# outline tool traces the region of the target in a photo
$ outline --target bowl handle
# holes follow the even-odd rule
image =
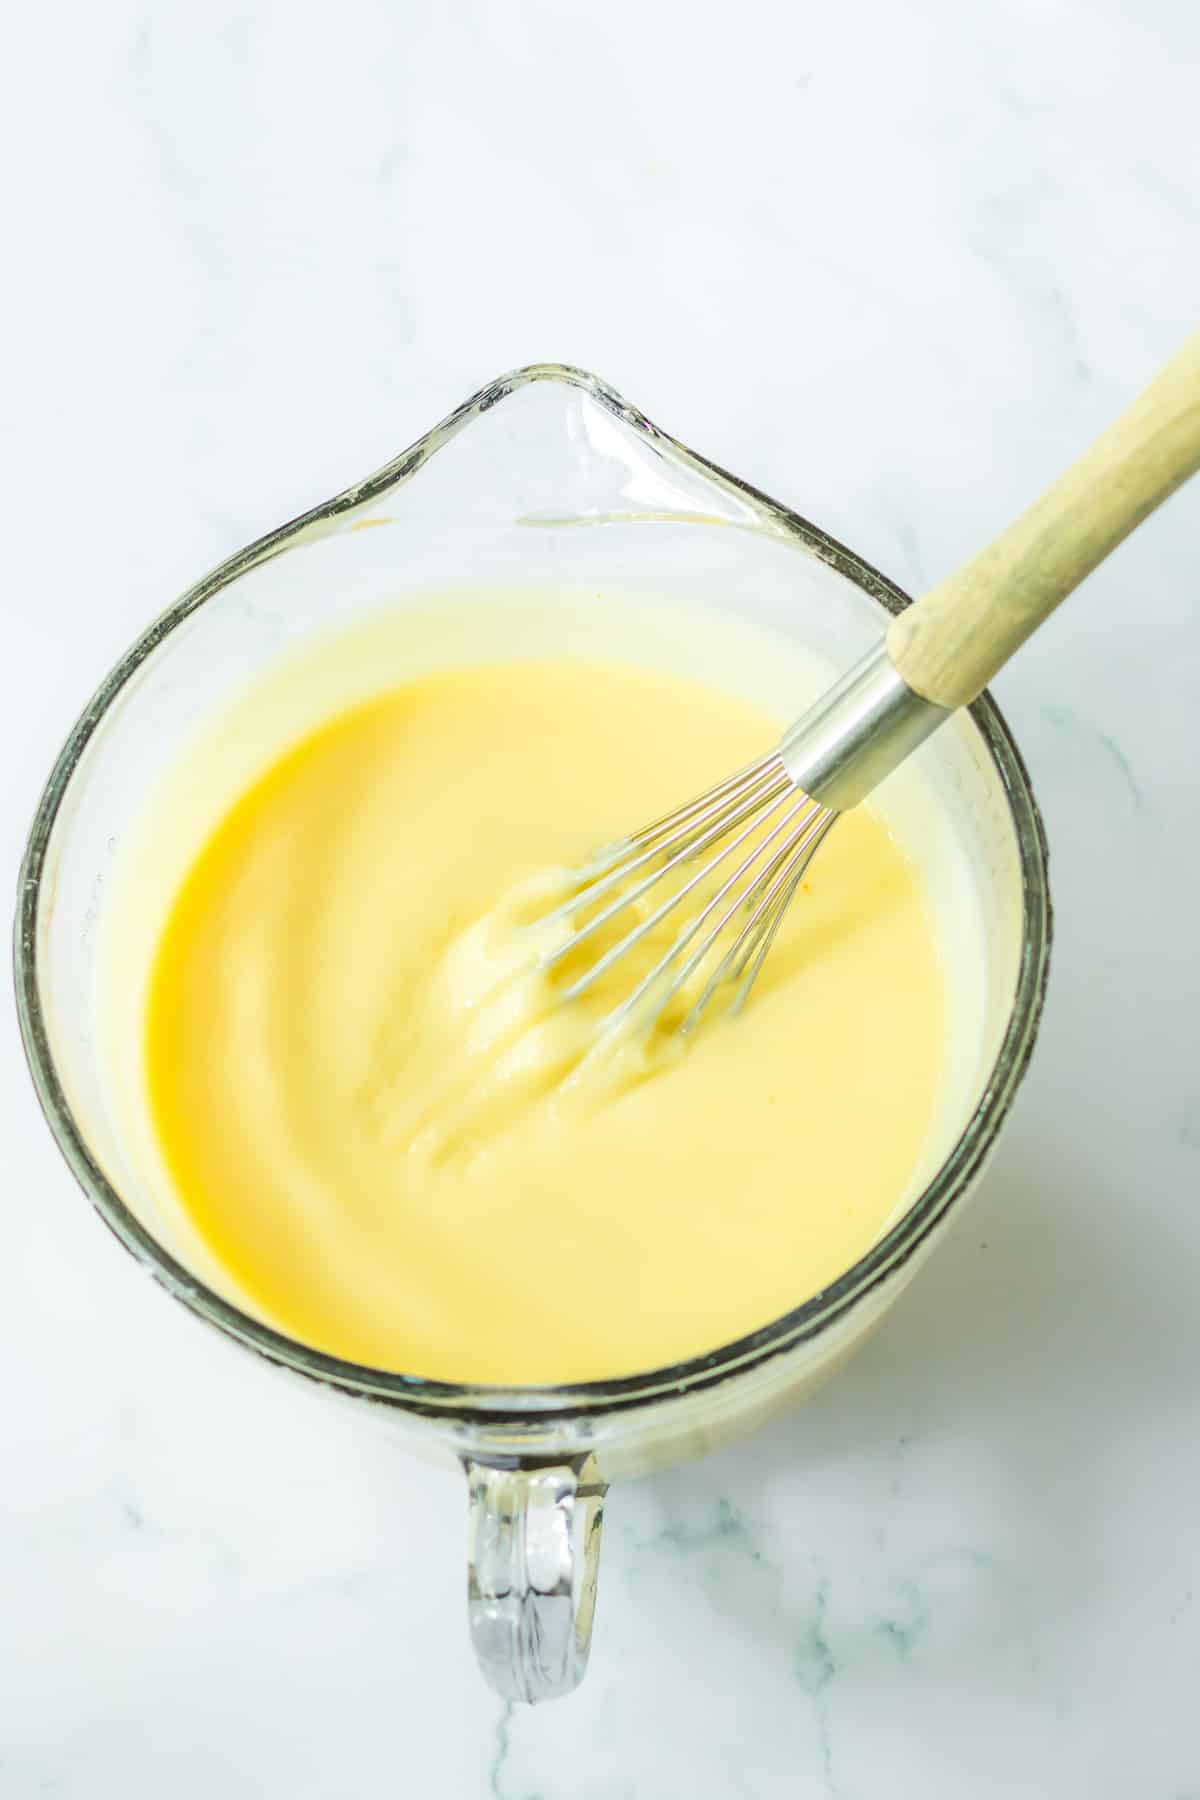
[[[578,1687],[587,1666],[594,1609],[605,1484],[599,1480],[592,1456],[550,1466],[497,1466],[468,1459],[465,1464],[469,1487],[468,1614],[473,1645],[486,1680],[507,1700],[533,1702],[565,1695]]]

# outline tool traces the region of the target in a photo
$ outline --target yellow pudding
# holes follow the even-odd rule
[[[745,1014],[707,1023],[682,1055],[636,1057],[611,1081],[579,1085],[563,1043],[584,1045],[613,990],[578,1008],[521,987],[521,898],[538,871],[569,865],[755,756],[777,738],[781,721],[702,682],[617,663],[555,657],[431,672],[327,719],[261,774],[216,826],[173,900],[149,976],[144,1071],[150,1118],[172,1186],[209,1252],[253,1310],[293,1336],[347,1359],[439,1380],[520,1385],[610,1378],[681,1360],[757,1329],[832,1281],[875,1241],[912,1188],[933,1132],[946,1066],[946,996],[934,932],[916,871],[879,816],[863,808],[838,821],[797,894]]]

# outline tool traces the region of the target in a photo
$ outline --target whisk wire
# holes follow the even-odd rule
[[[773,778],[783,770],[778,751],[766,754],[691,800],[638,831],[630,841],[640,846],[654,844],[664,831],[671,831],[688,820],[696,822],[694,815],[703,813],[707,817],[715,806],[731,801],[766,775]]]
[[[553,967],[591,937],[621,911],[634,904],[666,875],[703,852],[748,818],[752,822],[738,838],[717,852],[713,868],[753,831],[765,806],[773,809],[792,787],[786,776],[780,772],[739,799],[732,812],[724,813],[696,837],[689,836],[659,865],[630,888],[621,886],[629,877],[670,850],[679,834],[669,835],[662,844],[648,848],[594,882],[588,883],[547,917],[552,920],[580,913],[616,886],[619,890],[615,899],[577,929],[570,940],[546,956],[543,967]],[[565,993],[573,998],[615,959],[615,954],[637,942],[705,876],[704,870],[696,878],[674,893],[664,905],[595,965],[589,974]]]
[[[543,970],[553,969],[685,866],[699,860],[700,866],[677,884],[671,883],[665,896],[560,991],[561,1000],[577,1000],[699,890],[701,903],[664,952],[604,1019],[603,1034],[615,1031],[636,1015],[641,1028],[651,1029],[672,1001],[711,959],[713,966],[678,1029],[685,1036],[693,1032],[720,987],[740,982],[730,1010],[742,1009],[811,858],[837,815],[796,787],[778,752],[774,750],[599,854],[580,871],[574,891],[541,921],[582,920],[568,938],[540,959]],[[720,873],[740,850],[731,873]]]
[[[748,903],[748,898],[789,853],[790,839],[757,875],[748,889],[737,885],[783,831],[800,814],[814,810],[812,801],[799,794],[768,835],[759,841],[741,864],[714,894],[693,923],[650,973],[647,984],[660,978],[696,935],[711,914],[730,892],[738,889],[722,915],[699,946],[675,972],[661,996],[660,1012],[701,966],[725,927]]]
[[[816,851],[836,816],[819,808],[798,840],[794,840],[779,860],[784,864],[766,893],[758,900],[730,949],[722,957],[680,1027],[680,1034],[687,1037],[694,1031],[713,996],[725,980],[737,981],[746,971],[729,1010],[736,1015],[743,1008],[796,891]]]
[[[564,998],[577,998],[622,955],[656,928],[695,888],[708,880],[714,871],[760,827],[765,804],[768,818],[786,798],[786,783],[771,802],[760,801],[735,811],[728,821],[712,828],[693,847],[683,846],[662,866],[643,879],[577,932],[570,944],[553,953],[546,966],[551,966],[624,908],[633,904],[665,876],[742,822],[749,811],[750,821],[683,885],[669,894],[659,906],[605,953],[581,976],[564,990]],[[706,907],[688,933],[689,937],[711,907]]]
[[[777,758],[765,758],[742,774],[759,778],[748,791],[742,791],[741,781],[724,783],[628,839],[621,840],[598,853],[578,874],[582,884],[570,897],[544,917],[543,924],[577,914],[678,843],[680,854],[671,863],[656,869],[645,887],[690,854],[697,854],[707,845],[697,837],[718,802],[736,799],[751,810],[763,803],[771,790],[783,793],[789,784]],[[581,927],[570,946],[564,946],[546,961],[548,967],[608,921],[611,911],[590,919],[586,928]],[[719,836],[732,827],[739,815],[724,815],[714,835]],[[627,890],[620,896],[620,906],[634,902],[645,889]],[[706,810],[684,826],[677,823],[686,814],[695,814],[702,805]]]
[[[709,899],[700,911],[607,1022],[610,1027],[633,1013],[639,1001],[661,982],[701,929],[711,914],[737,885],[796,813],[811,803],[799,795],[766,838],[758,842],[750,853]],[[739,891],[721,919],[712,929],[700,947],[661,989],[656,1004],[643,1023],[651,1025],[689,976],[701,963],[727,922],[745,903],[745,889]],[[727,854],[727,850],[712,861],[689,883],[689,887],[706,878]],[[735,849],[751,833],[748,827],[728,848]]]

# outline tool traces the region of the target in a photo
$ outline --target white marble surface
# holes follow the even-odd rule
[[[463,1492],[341,1424],[219,1345],[133,1268],[77,1194],[37,1114],[6,1004],[0,1046],[4,1253],[0,1261],[0,1794],[4,1800],[492,1795],[498,1800],[731,1800],[736,1795],[918,1800],[1194,1800],[1200,1793],[1198,1566],[1200,1295],[1196,722],[1200,699],[1200,488],[1130,541],[998,685],[1042,798],[1052,845],[1059,936],[1043,1039],[1014,1120],[974,1209],[865,1352],[810,1405],[736,1451],[613,1494],[592,1674],[579,1697],[535,1712],[503,1710],[475,1677],[462,1622]],[[484,380],[512,364],[556,356],[594,367],[684,438],[807,512],[914,590],[946,570],[1046,480],[1193,326],[1200,269],[1195,93],[1200,24],[1184,1],[1032,0],[713,7],[347,0],[341,5],[69,3],[21,10],[6,28],[3,480],[5,493],[2,858],[10,871],[51,754],[100,672],[187,580],[236,546],[379,462]]]

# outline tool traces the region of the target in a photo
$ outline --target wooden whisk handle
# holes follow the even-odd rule
[[[954,709],[971,701],[1024,641],[1113,548],[1200,467],[1200,335],[1198,331],[1128,409],[1033,505],[976,557],[930,591],[891,623],[887,639],[889,659],[912,691],[940,706]]]

